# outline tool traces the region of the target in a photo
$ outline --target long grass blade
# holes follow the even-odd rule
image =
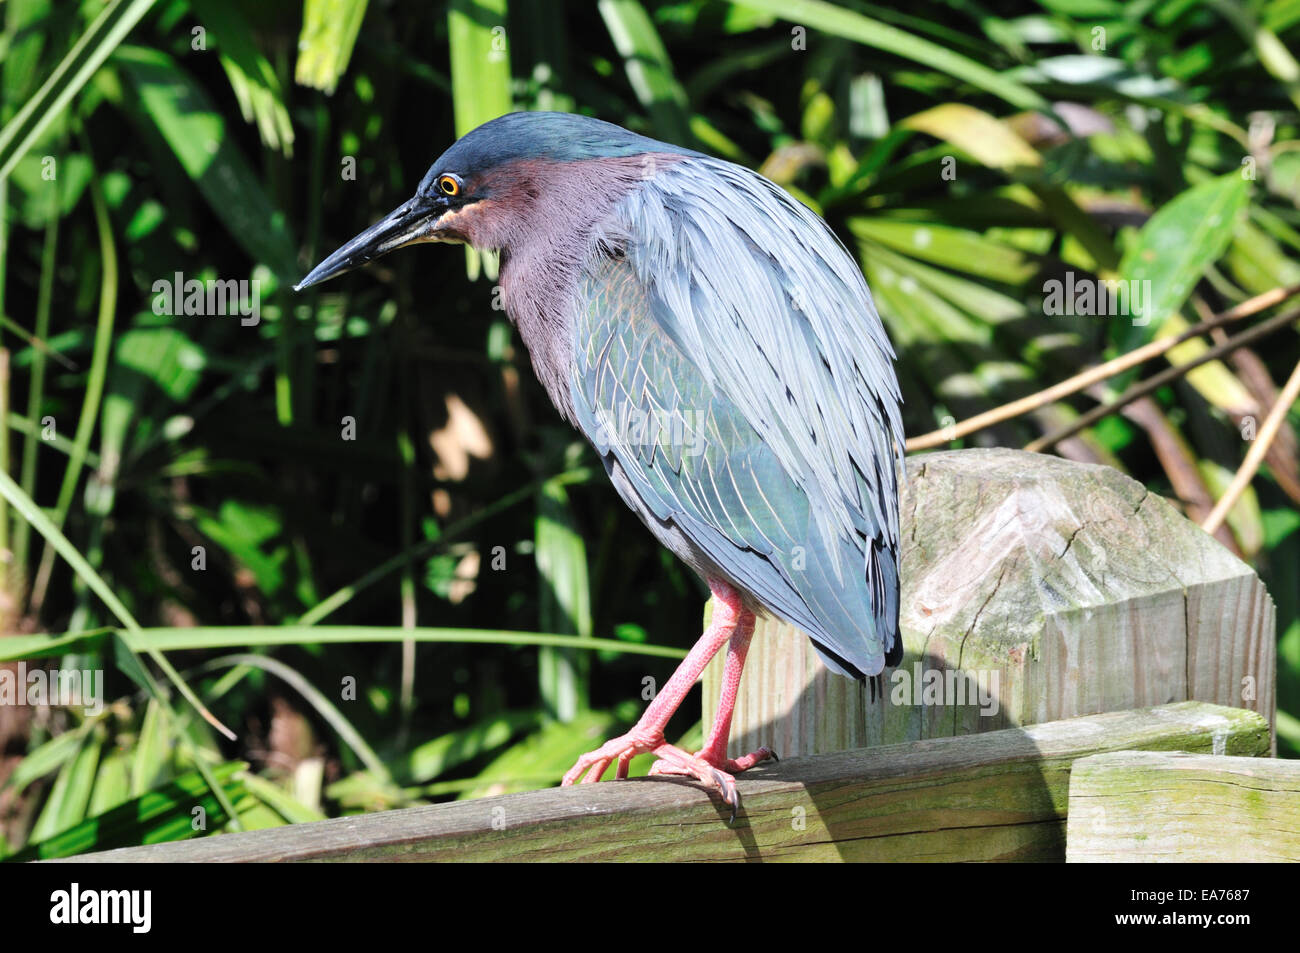
[[[333,727],[340,737],[365,765],[367,769],[387,779],[387,767],[351,723],[325,695],[292,667],[276,659],[248,653],[241,653],[217,658],[204,663],[204,669],[217,669],[238,666],[246,666],[260,669],[278,677],[293,688]]]
[[[33,143],[42,135],[154,4],[155,0],[110,0],[89,28],[80,38],[37,92],[0,131],[0,179],[5,179]]]
[[[819,0],[744,0],[739,5],[755,8],[802,27],[824,31],[928,66],[982,89],[1019,108],[1049,110],[1049,103],[1041,96],[1023,84],[1005,77],[980,63],[937,44],[856,12]]]
[[[575,649],[612,651],[626,654],[678,659],[686,657],[685,649],[604,638],[589,638],[566,634],[456,628],[407,628],[398,627],[285,625],[281,626],[246,626],[127,629],[105,628],[55,635],[15,635],[0,641],[0,662],[53,657],[74,651],[88,651],[102,647],[107,640],[119,635],[133,651],[159,652],[181,650],[284,645],[359,643],[399,643],[408,637],[416,642],[516,646],[546,646]]]

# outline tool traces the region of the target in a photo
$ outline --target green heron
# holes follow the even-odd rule
[[[737,807],[734,775],[773,755],[767,747],[733,760],[726,753],[734,702],[757,614],[769,612],[807,632],[825,665],[842,675],[865,679],[900,661],[896,461],[903,449],[899,391],[890,346],[861,271],[826,222],[778,186],[746,168],[578,115],[524,111],[489,121],[457,141],[433,164],[410,200],[325,259],[297,287],[311,286],[413,242],[460,242],[500,252],[502,299],[558,412],[590,441],[620,496],[662,543],[705,579],[716,601],[710,625],[632,730],[580,758],[563,783],[598,781],[612,763],[623,779],[635,754],[657,754],[651,773],[690,775]],[[720,701],[703,750],[692,754],[665,742],[664,728],[707,663],[727,644]]]

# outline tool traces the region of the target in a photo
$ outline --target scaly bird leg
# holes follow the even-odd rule
[[[775,753],[766,745],[737,759],[729,759],[726,754],[733,714],[745,662],[756,622],[753,613],[745,612],[738,621],[729,643],[718,704],[709,735],[704,746],[695,756],[724,771],[734,774],[745,770],[769,758],[776,759]],[[650,774],[655,775],[687,773],[671,760],[659,760],[651,767]]]
[[[744,608],[739,593],[721,581],[709,580],[716,602],[710,625],[631,731],[582,756],[563,778],[563,785],[597,782],[611,763],[618,761],[617,779],[626,778],[629,761],[638,754],[653,752],[665,767],[656,773],[674,773],[692,776],[720,794],[735,810],[739,801],[731,771],[741,771],[771,754],[766,749],[733,762],[725,758],[726,741],[742,666],[755,623],[755,615]],[[663,731],[669,721],[711,658],[730,640],[732,644],[724,673],[723,694],[708,745],[695,756],[665,742]]]

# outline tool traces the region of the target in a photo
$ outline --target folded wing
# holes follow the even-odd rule
[[[898,657],[896,456],[903,442],[891,349],[857,265],[820,219],[777,187],[743,168],[712,159],[671,165],[622,201],[608,232],[616,253],[595,255],[580,280],[572,399],[579,424],[605,459],[620,492],[666,543],[687,541],[778,615],[808,632],[831,667],[852,675],[874,675]]]

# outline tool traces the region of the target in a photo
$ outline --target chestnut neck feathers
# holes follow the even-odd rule
[[[615,204],[657,170],[684,157],[677,154],[647,153],[631,156],[560,161],[529,159],[503,165],[483,175],[476,184],[485,197],[463,211],[464,223],[456,223],[466,241],[477,248],[500,251],[502,301],[530,353],[537,376],[562,414],[572,421],[568,376],[572,364],[574,295],[582,268],[593,255],[608,254],[621,246],[625,237],[611,232],[610,219]]]

